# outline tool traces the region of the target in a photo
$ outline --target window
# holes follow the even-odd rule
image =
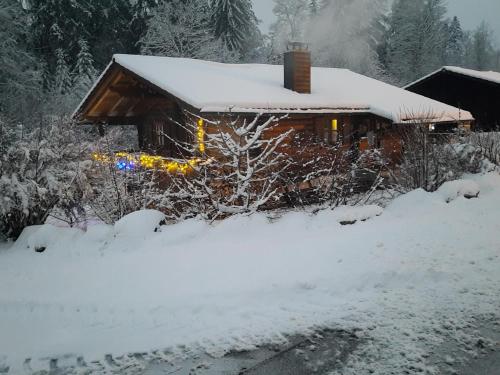
[[[338,120],[336,119],[332,119],[331,122],[331,138],[330,142],[333,143],[337,143],[338,141]]]
[[[165,145],[164,128],[164,123],[160,120],[155,120],[153,124],[154,132],[155,132],[156,144],[158,146],[163,146]]]
[[[339,134],[339,123],[338,119],[331,119],[330,122],[327,122],[324,128],[324,137],[323,135],[324,142],[330,144],[334,144],[338,143],[340,139]]]

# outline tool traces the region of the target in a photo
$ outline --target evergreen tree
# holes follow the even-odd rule
[[[232,51],[236,51],[243,55],[247,53],[249,49],[249,45],[255,44],[255,39],[260,37],[260,32],[258,28],[258,20],[252,8],[252,4],[250,0],[212,0],[212,5],[211,22],[214,32],[215,37],[221,40],[228,49]]]
[[[31,21],[30,25],[33,47],[47,69],[46,76],[54,78],[58,58],[57,51],[62,50],[66,56],[66,60],[70,70],[74,70],[76,65],[81,48],[79,41],[83,39],[87,41],[89,50],[95,63],[96,68],[103,69],[109,61],[113,53],[138,53],[137,42],[139,38],[130,27],[133,17],[133,5],[127,0],[72,1],[68,0],[32,0],[30,5]]]
[[[494,60],[496,53],[493,46],[493,41],[492,32],[489,26],[486,22],[482,22],[474,32],[472,38],[472,44],[470,45],[471,51],[470,55],[472,58],[468,65],[472,68],[479,70],[486,70],[493,69],[495,64]]]
[[[138,41],[142,35],[131,28],[134,15],[134,10],[130,0],[101,0],[88,3],[95,3],[92,16],[94,21],[88,26],[90,30],[90,39],[83,35],[79,35],[75,36],[77,41],[83,38],[88,42],[96,67],[100,70],[104,68],[109,62],[113,54],[118,53],[130,53],[135,54],[139,52]]]
[[[444,61],[446,45],[446,22],[445,17],[447,10],[443,0],[426,0],[424,3],[422,18],[419,23],[420,25],[420,31],[417,35],[421,44],[419,47],[421,51],[419,65],[416,66],[419,77],[434,71],[444,65]]]
[[[443,50],[445,46],[445,22],[444,17],[446,9],[442,0],[396,0],[393,4],[392,12],[389,18],[389,26],[387,34],[387,70],[396,80],[403,84],[408,83],[440,67],[443,63]]]
[[[459,66],[463,64],[464,60],[464,48],[465,50],[464,41],[464,33],[461,26],[459,19],[455,16],[452,20],[447,29],[446,57],[445,58],[447,65],[452,65]]]
[[[40,74],[37,60],[29,50],[27,39],[27,15],[17,0],[1,0],[0,6],[0,113],[9,118],[18,119],[26,114],[34,99],[38,96],[40,85]]]
[[[319,10],[318,1],[316,0],[311,0],[310,3],[310,12],[312,16],[316,16],[317,15]]]
[[[66,59],[66,55],[62,49],[56,50],[56,56],[57,58],[53,90],[55,93],[63,95],[69,93],[73,85],[72,78]]]
[[[36,51],[48,70],[47,75],[53,77],[55,76],[57,64],[60,57],[56,51],[60,50],[67,56],[69,65],[73,66],[76,61],[76,57],[79,51],[78,40],[83,37],[88,40],[91,38],[91,31],[90,24],[97,21],[93,16],[95,12],[90,2],[83,2],[63,0],[33,0],[31,11],[31,32],[34,50]]]
[[[152,16],[155,10],[158,6],[162,0],[136,0],[132,7],[132,20],[130,26],[133,34],[137,36],[139,41],[144,35],[147,31],[147,25],[148,21]]]
[[[79,40],[80,51],[78,54],[75,69],[73,75],[75,78],[75,83],[74,85],[78,95],[83,97],[90,88],[96,78],[97,74],[94,65],[93,58],[89,50],[88,43],[83,39]]]

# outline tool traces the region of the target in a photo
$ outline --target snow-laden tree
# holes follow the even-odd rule
[[[155,9],[163,0],[137,0],[132,2],[132,19],[130,23],[130,27],[133,33],[137,36],[137,41],[144,35],[147,30],[147,22],[151,17]]]
[[[260,38],[260,32],[258,28],[258,21],[253,10],[251,0],[211,0],[211,23],[215,37],[221,40],[226,48],[232,51],[236,51],[243,56],[249,52],[249,48],[255,47],[256,40]]]
[[[70,69],[66,60],[66,55],[62,49],[58,49],[56,52],[57,60],[55,73],[53,90],[57,93],[61,94],[65,94],[69,93],[73,85],[73,81]]]
[[[16,238],[26,226],[32,225],[43,224],[54,208],[59,207],[75,212],[82,198],[82,180],[86,157],[89,155],[89,149],[74,125],[62,119],[42,123],[32,131],[25,131],[21,128],[9,131],[10,142],[2,147],[3,151],[0,155],[0,209],[0,233],[8,238]]]
[[[467,67],[479,70],[488,70],[496,68],[496,56],[498,52],[494,48],[493,33],[490,26],[486,22],[482,22],[472,33],[469,38],[466,49],[466,59],[465,63]]]
[[[318,0],[310,0],[310,5],[309,3],[310,11],[311,15],[317,15],[318,12],[320,8],[318,2]]]
[[[74,81],[74,90],[77,95],[83,97],[91,87],[97,76],[97,72],[94,67],[94,63],[92,55],[90,52],[88,44],[83,38],[79,42],[80,50],[78,54],[75,68],[73,73]]]
[[[387,42],[387,69],[389,73],[403,84],[417,79],[443,65],[443,60],[445,44],[445,17],[446,10],[443,0],[397,0],[393,3],[392,12],[389,18],[389,28],[386,36]]]
[[[236,53],[227,49],[222,42],[215,37],[210,26],[210,7],[202,0],[185,1],[179,0],[162,3],[154,12],[148,23],[148,30],[140,42],[142,53],[175,57],[188,57],[223,62],[236,62],[239,57]]]
[[[89,26],[91,22],[95,22],[98,20],[93,17],[94,13],[94,5],[87,2],[83,2],[60,0],[32,0],[30,8],[30,15],[31,17],[30,28],[31,39],[35,50],[39,58],[43,61],[50,76],[54,76],[59,57],[58,52],[62,51],[67,56],[67,60],[70,70],[73,66],[74,60],[79,50],[78,42],[81,37],[89,39],[91,30]]]
[[[50,78],[54,77],[57,58],[57,51],[62,50],[66,56],[66,60],[71,71],[75,68],[81,47],[79,42],[83,39],[88,43],[89,51],[97,69],[103,69],[109,61],[113,53],[138,53],[137,41],[144,31],[136,24],[132,24],[135,12],[134,6],[130,0],[71,1],[67,0],[33,0],[29,2],[30,23],[30,37],[34,51],[48,70],[47,74]]]
[[[465,47],[464,33],[459,20],[455,15],[451,21],[448,26],[447,31],[447,38],[445,50],[446,56],[445,55],[446,65],[460,66],[464,63]]]
[[[323,5],[321,10],[311,21],[306,32],[305,40],[310,43],[313,54],[313,60],[316,65],[343,68],[348,68],[357,72],[379,77],[382,73],[377,52],[377,47],[381,40],[382,35],[380,23],[384,14],[386,0],[326,0]]]
[[[0,112],[14,119],[20,120],[28,111],[31,104],[31,100],[39,94],[41,79],[37,61],[29,49],[27,42],[27,15],[17,0],[0,0]]]
[[[445,17],[447,12],[445,0],[426,0],[423,10],[422,19],[420,22],[420,33],[418,36],[421,40],[421,45],[420,76],[422,76],[439,68],[444,64],[443,58],[447,40],[445,30],[446,22]]]

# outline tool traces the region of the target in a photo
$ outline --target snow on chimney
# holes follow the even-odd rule
[[[284,54],[284,87],[302,94],[311,94],[311,55],[306,44],[299,42],[290,42],[287,47],[287,50]]]

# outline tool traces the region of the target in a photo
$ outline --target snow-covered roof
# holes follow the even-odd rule
[[[332,113],[339,112],[368,112],[391,120],[397,123],[404,122],[412,117],[426,118],[435,121],[473,120],[470,113],[425,97],[345,69],[327,68],[312,68],[312,94],[300,94],[283,87],[284,78],[283,65],[247,64],[226,64],[193,59],[119,54],[113,57],[114,62],[138,75],[152,84],[176,97],[204,113],[223,112],[263,112],[267,113],[278,112]]]
[[[480,71],[458,67],[452,66],[444,66],[444,67],[425,76],[412,83],[408,84],[405,88],[409,88],[437,74],[441,72],[450,72],[461,75],[469,77],[483,80],[498,84],[500,85],[500,72],[490,71]]]

